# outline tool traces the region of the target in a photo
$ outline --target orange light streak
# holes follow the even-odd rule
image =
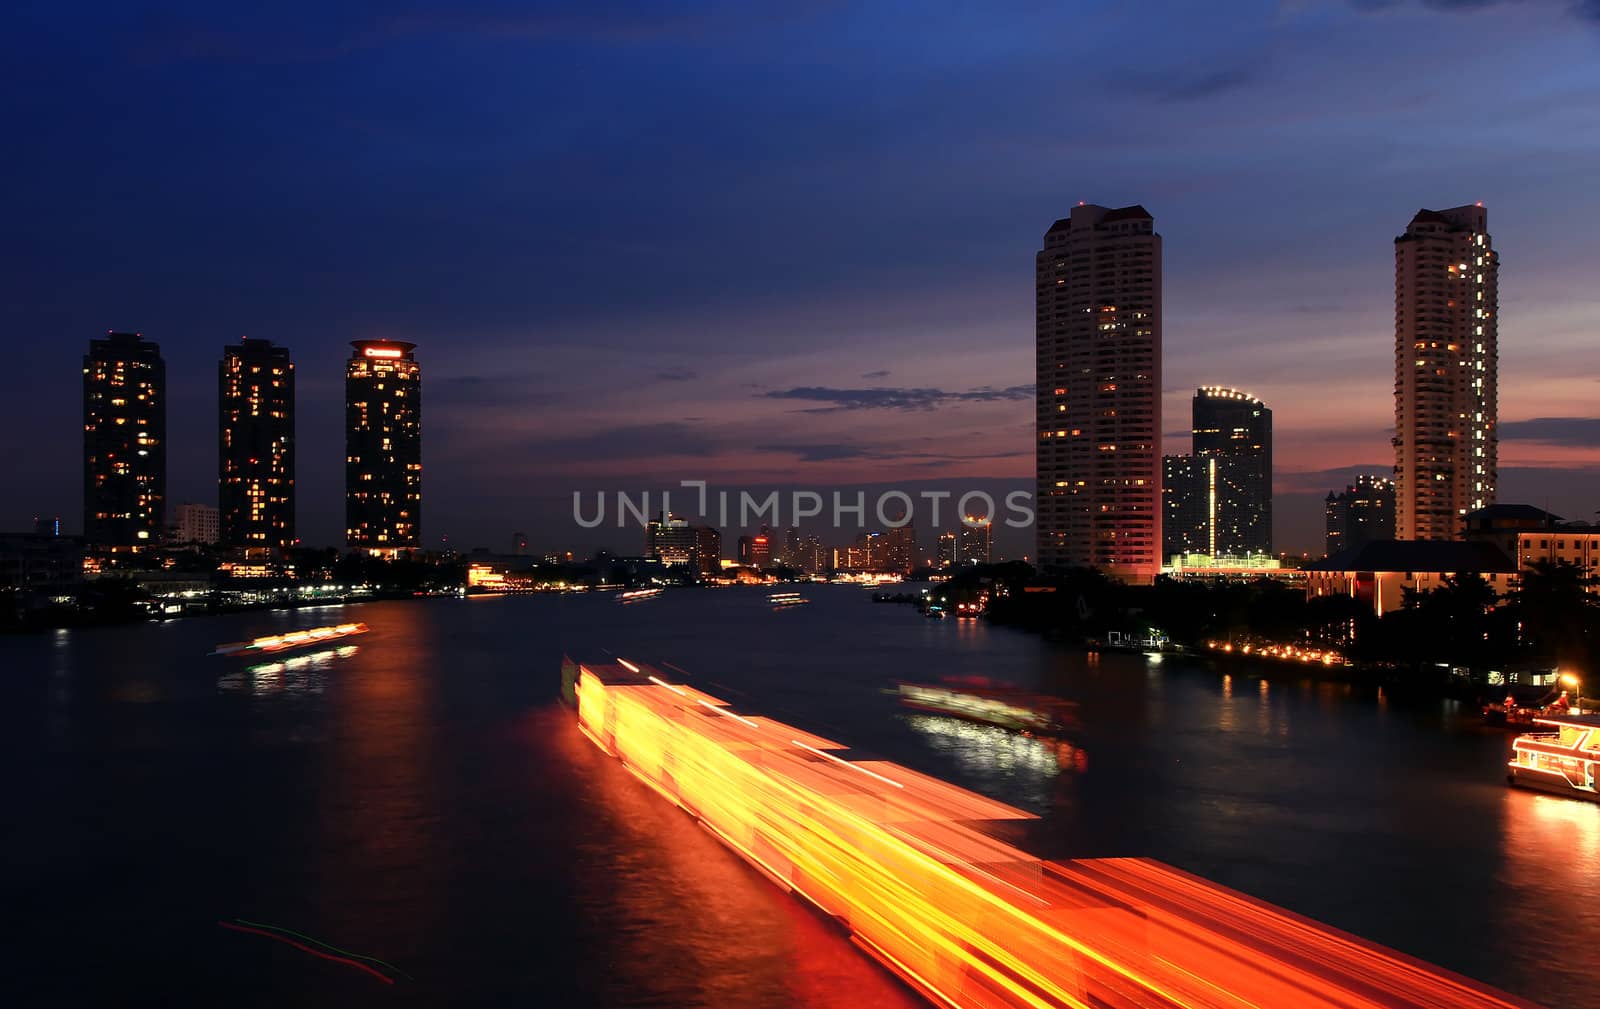
[[[967,1009],[1507,1009],[1531,1004],[1148,859],[1106,859],[1046,863],[979,830],[975,820],[1029,817],[1024,812],[891,763],[852,761],[821,749],[834,744],[769,718],[759,724],[694,688],[667,682],[644,666],[580,666],[576,693],[580,726],[587,737],[661,795],[697,817],[704,827],[763,874],[841,923],[856,944],[939,1005]]]

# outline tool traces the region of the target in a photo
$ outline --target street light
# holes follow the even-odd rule
[[[1573,689],[1574,693],[1573,707],[1582,715],[1581,694],[1581,679],[1576,674],[1570,673],[1560,674],[1560,682],[1564,685]]]

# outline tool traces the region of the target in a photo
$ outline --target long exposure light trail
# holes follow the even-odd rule
[[[583,733],[657,793],[697,817],[703,826],[773,881],[838,921],[855,943],[936,1004],[967,1009],[1010,1007],[1097,1009],[1529,1009],[1530,1003],[1148,859],[1116,858],[1045,862],[982,831],[981,821],[1031,818],[1022,811],[892,763],[848,759],[844,746],[770,719],[751,720],[691,685],[670,683],[653,667],[633,663],[575,666],[577,711]]]

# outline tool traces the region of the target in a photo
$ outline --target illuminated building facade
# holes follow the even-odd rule
[[[963,566],[989,564],[992,559],[992,542],[993,524],[991,518],[968,515],[963,521],[959,534],[959,541],[956,563]]]
[[[715,577],[720,571],[721,536],[715,529],[705,526],[695,526],[673,515],[664,513],[659,518],[651,520],[647,526],[646,556],[660,560],[666,568],[682,568],[690,570],[699,578]]]
[[[1161,238],[1154,230],[1152,216],[1140,205],[1116,209],[1080,204],[1048,230],[1036,259],[1036,518],[1039,563],[1045,571],[1092,566],[1121,579],[1148,582],[1159,572],[1161,546]]]
[[[229,547],[281,548],[295,541],[295,373],[288,349],[264,340],[244,338],[239,345],[225,346],[219,366],[219,502],[221,543]]]
[[[939,569],[947,569],[954,566],[958,539],[957,533],[950,531],[939,533],[936,543],[935,558],[935,567]]]
[[[1486,210],[1479,204],[1438,211],[1420,210],[1395,242],[1396,272],[1396,433],[1395,437],[1396,537],[1401,540],[1459,539],[1467,513],[1494,503],[1497,489],[1497,406],[1498,260],[1486,227]]]
[[[421,546],[421,377],[412,342],[353,341],[354,351],[347,364],[346,392],[347,408],[346,442],[347,540],[350,547],[388,556]]]
[[[1341,493],[1329,493],[1325,502],[1325,552],[1330,557],[1344,550],[1356,549],[1370,542],[1395,539],[1395,485],[1390,479],[1361,475]]]
[[[84,467],[84,535],[90,546],[118,549],[140,549],[157,544],[165,527],[166,469],[166,390],[164,362],[157,345],[136,334],[111,332],[104,338],[92,340],[83,361]]]
[[[741,536],[737,542],[739,564],[760,568],[768,567],[771,562],[771,540],[765,533],[753,536]]]
[[[1271,410],[1249,393],[1222,387],[1197,388],[1192,404],[1192,455],[1163,457],[1163,556],[1195,552],[1210,555],[1246,556],[1271,553],[1272,497]]]

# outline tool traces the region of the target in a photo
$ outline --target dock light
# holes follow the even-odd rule
[[[1570,673],[1565,673],[1560,675],[1560,682],[1564,685],[1575,689],[1581,685],[1581,679],[1574,674]]]

